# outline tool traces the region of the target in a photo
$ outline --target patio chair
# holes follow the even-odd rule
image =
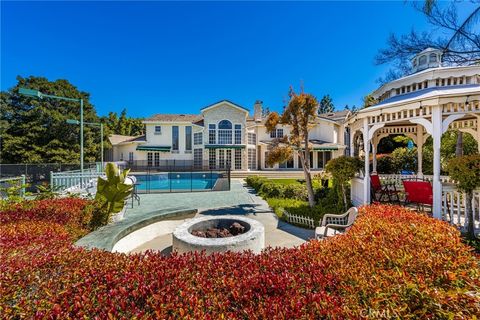
[[[382,184],[380,180],[378,175],[370,175],[371,189],[371,197],[373,202],[388,202],[390,203],[395,202],[400,203],[399,193],[396,189],[395,183]]]
[[[402,180],[405,192],[405,205],[408,205],[409,203],[413,203],[417,205],[417,209],[424,211],[424,206],[427,205],[433,208],[433,191],[431,183],[427,181]]]
[[[315,239],[322,239],[336,235],[344,233],[348,228],[352,226],[358,214],[358,209],[355,207],[351,207],[346,213],[337,215],[333,214],[325,214],[319,227],[315,228]]]

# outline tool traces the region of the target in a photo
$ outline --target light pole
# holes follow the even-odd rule
[[[104,167],[104,147],[103,136],[104,138],[103,131],[103,123],[89,122],[84,122],[84,125],[100,126],[101,144],[101,159],[102,171]],[[77,125],[80,124],[80,121],[73,119],[67,119],[65,123]]]
[[[25,88],[19,88],[19,94],[26,96],[32,97],[36,97],[41,99],[45,97],[46,98],[58,99],[61,100],[79,102],[80,104],[80,168],[83,176],[84,164],[84,142],[83,131],[84,127],[83,116],[83,99],[79,98],[71,98],[52,95],[44,94],[38,90]]]

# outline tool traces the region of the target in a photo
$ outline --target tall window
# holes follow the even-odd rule
[[[219,156],[219,167],[220,169],[224,169],[225,167],[225,150],[221,149],[218,150]]]
[[[192,127],[190,126],[186,126],[185,129],[185,148],[186,152],[191,153],[192,147]]]
[[[218,127],[218,143],[221,144],[232,144],[232,123],[227,120],[223,120],[219,122]]]
[[[227,169],[231,169],[232,152],[233,151],[229,149],[225,151],[226,153],[226,167]]]
[[[253,170],[257,169],[256,168],[256,149],[248,149],[248,169]]]
[[[214,149],[209,149],[209,168],[211,169],[215,169],[216,167],[216,150]]]
[[[147,155],[147,164],[150,168],[153,164],[153,154],[152,152],[148,152]]]
[[[154,155],[154,163],[155,167],[159,167],[160,165],[160,153],[156,152]]]
[[[133,162],[134,158],[134,153],[133,152],[129,152],[129,162]]]
[[[174,151],[178,152],[179,148],[179,127],[177,126],[172,126],[172,151]]]
[[[216,144],[216,125],[214,124],[209,124],[209,144]]]
[[[234,158],[234,165],[236,170],[238,170],[242,169],[242,158],[241,153],[242,155],[242,150],[240,149],[235,149]]]
[[[194,167],[199,168],[201,168],[203,164],[203,149],[197,149],[199,148],[195,149],[194,150]]]
[[[242,134],[241,125],[239,124],[235,124],[235,144],[241,144],[242,142]]]
[[[197,132],[199,133],[194,133],[194,145],[201,145],[203,142],[203,133],[201,132]]]

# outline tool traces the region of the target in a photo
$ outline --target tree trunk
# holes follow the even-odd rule
[[[472,208],[473,192],[471,191],[466,193],[466,217],[468,221],[467,228],[467,238],[471,239],[471,240],[475,239],[474,228],[474,216]]]
[[[310,170],[309,152],[308,145],[308,136],[306,136],[305,139],[304,152],[300,151],[300,160],[301,160],[305,178],[307,191],[308,193],[308,198],[309,206],[312,207],[315,205],[314,193],[313,188]]]
[[[463,156],[463,132],[459,131],[458,132],[456,145],[455,156],[458,157]]]

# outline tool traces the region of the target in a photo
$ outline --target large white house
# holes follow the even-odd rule
[[[256,101],[253,107],[253,115],[244,107],[227,100],[223,100],[201,109],[199,115],[185,114],[158,114],[144,120],[146,135],[136,137],[112,135],[110,141],[113,147],[110,161],[125,161],[149,167],[182,166],[201,168],[221,169],[229,167],[233,170],[254,170],[299,169],[300,162],[296,153],[290,161],[270,167],[265,164],[266,154],[273,140],[289,133],[289,126],[280,126],[273,132],[268,133],[264,124],[265,118],[262,108],[262,101]],[[310,139],[312,146],[310,157],[312,169],[323,169],[327,161],[334,157],[345,154],[348,144],[344,124],[349,112],[343,111],[319,115],[316,119],[317,125],[311,130]]]

